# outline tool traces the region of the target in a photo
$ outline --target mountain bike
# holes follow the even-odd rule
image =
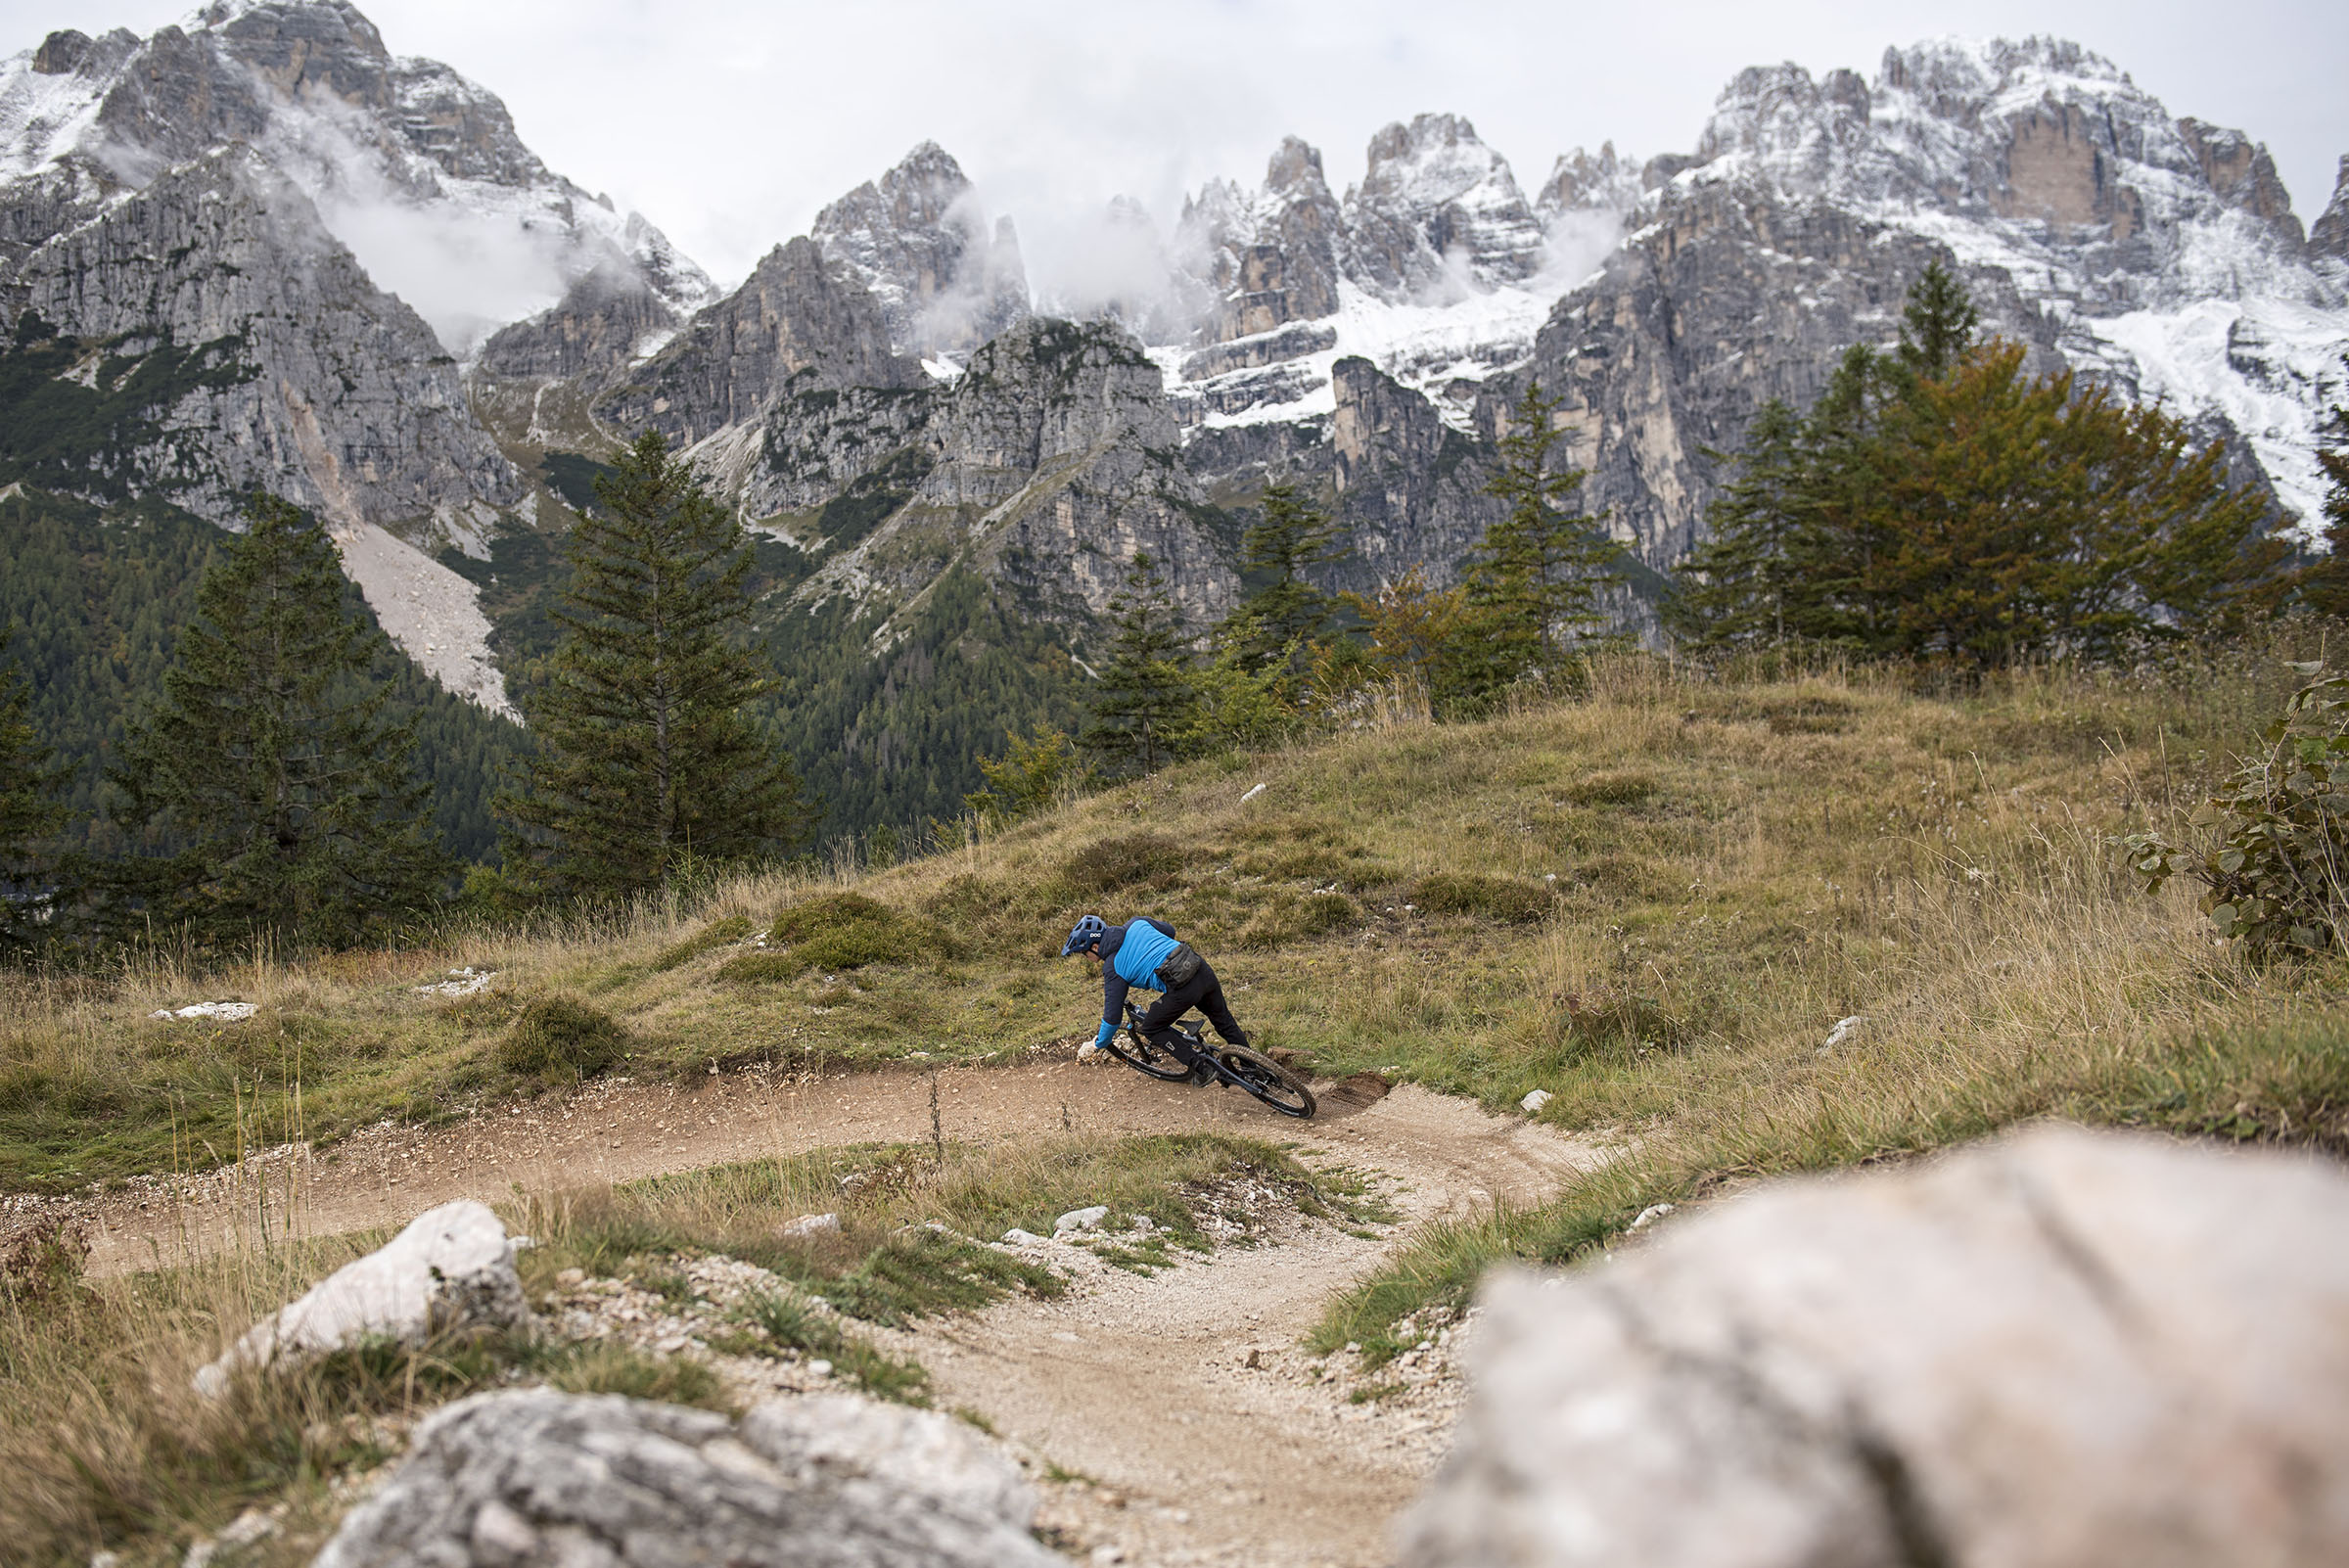
[[[1222,1082],[1235,1084],[1280,1114],[1301,1119],[1313,1117],[1317,1103],[1304,1080],[1253,1049],[1221,1043],[1209,1047],[1198,1025],[1174,1024],[1171,1028]],[[1128,1002],[1126,1011],[1126,1029],[1102,1047],[1139,1072],[1167,1083],[1187,1080],[1192,1069],[1172,1051],[1152,1043],[1140,1031],[1141,1010]]]

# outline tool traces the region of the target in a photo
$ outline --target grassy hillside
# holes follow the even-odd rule
[[[1051,956],[1077,912],[1160,913],[1211,955],[1263,1041],[1310,1050],[1326,1073],[1370,1069],[1510,1107],[1530,1088],[1550,1090],[1542,1120],[1613,1142],[1621,1157],[1545,1207],[1424,1231],[1380,1273],[1330,1305],[1316,1348],[1359,1342],[1371,1361],[1429,1331],[1497,1258],[1565,1261],[1608,1241],[1649,1204],[1702,1198],[1773,1173],[1902,1158],[2039,1114],[2349,1151],[2349,1036],[2337,964],[2253,970],[2216,942],[2184,890],[2149,899],[2108,867],[2107,835],[2177,815],[2251,739],[2294,680],[2272,651],[2126,675],[2029,672],[1981,691],[1928,695],[1874,671],[1710,681],[1638,660],[1607,669],[1589,700],[1459,726],[1405,725],[1180,769],[887,870],[733,883],[686,904],[521,933],[450,929],[431,947],[190,976],[161,957],[107,979],[18,977],[0,1014],[0,1188],[66,1188],[129,1173],[210,1163],[249,1141],[335,1134],[388,1114],[429,1121],[597,1070],[678,1076],[756,1059],[871,1067],[1013,1057],[1033,1042],[1089,1029],[1098,993],[1086,968]],[[15,1260],[0,1319],[0,1453],[31,1480],[0,1511],[35,1560],[81,1561],[102,1543],[159,1564],[252,1501],[293,1508],[272,1561],[300,1561],[335,1516],[331,1477],[379,1461],[372,1422],[517,1376],[690,1401],[724,1398],[702,1364],[522,1341],[334,1360],[212,1408],[184,1396],[184,1370],[232,1329],[368,1240],[354,1236],[217,1260],[90,1291]],[[981,1233],[1111,1191],[1191,1246],[1196,1183],[1245,1169],[1366,1219],[1341,1181],[1243,1140],[1072,1138],[934,1153],[931,1177],[842,1199],[842,1172],[903,1164],[905,1150],[836,1150],[531,1201],[533,1291],[570,1267],[681,1292],[680,1260],[717,1251],[762,1261],[787,1286],[735,1335],[759,1355],[824,1355],[866,1388],[920,1399],[923,1371],[794,1303],[811,1289],[874,1324],[1014,1291],[1057,1289],[919,1222]],[[261,1004],[257,1018],[222,1028],[147,1020],[154,1006],[233,996]],[[845,1233],[819,1247],[778,1243],[775,1221],[822,1205],[844,1212]],[[497,970],[492,992],[448,1001],[410,989],[457,964]]]
[[[695,904],[523,933],[452,930],[433,947],[190,977],[163,959],[109,982],[21,981],[0,1023],[0,1185],[62,1188],[229,1150],[243,1114],[282,1130],[299,1087],[306,1130],[323,1137],[381,1117],[444,1118],[572,1071],[517,1044],[520,1014],[536,997],[583,1003],[602,1053],[641,1076],[759,1061],[992,1060],[1090,1026],[1097,995],[1086,971],[1052,956],[1076,913],[1160,914],[1212,956],[1261,1041],[1309,1050],[1326,1072],[1371,1069],[1505,1107],[1536,1086],[1552,1092],[1544,1120],[1636,1136],[1649,1161],[1684,1147],[1726,1169],[1830,1163],[1927,1144],[2048,1108],[2253,1135],[2348,1137],[2332,970],[2250,971],[2213,944],[2185,892],[2147,899],[2106,867],[2106,835],[2177,813],[2289,689],[2280,660],[2243,658],[2133,676],[2031,673],[1968,695],[1918,695],[1888,675],[1829,670],[1778,680],[1702,681],[1636,660],[1608,670],[1591,700],[1465,725],[1400,727],[1182,768],[853,882],[745,880]],[[156,1006],[224,996],[262,1004],[254,1020],[217,1029],[147,1020]],[[456,964],[499,971],[491,993],[446,1002],[409,989]],[[1844,1046],[1821,1050],[1831,1025],[1855,1013],[1868,1020]],[[785,908],[797,910],[772,947],[752,946]]]

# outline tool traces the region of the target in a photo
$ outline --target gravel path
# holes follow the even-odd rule
[[[1326,1301],[1428,1222],[1541,1201],[1608,1156],[1600,1147],[1409,1085],[1385,1093],[1317,1084],[1325,1111],[1309,1124],[1277,1117],[1237,1091],[1160,1084],[1116,1065],[1081,1065],[1056,1050],[1021,1068],[944,1069],[934,1076],[944,1135],[977,1141],[1061,1130],[1125,1133],[1223,1128],[1285,1142],[1314,1166],[1340,1165],[1373,1178],[1404,1222],[1379,1233],[1287,1214],[1259,1239],[1144,1278],[1051,1242],[1075,1287],[1055,1302],[1022,1298],[879,1339],[918,1357],[932,1372],[937,1405],[980,1417],[1038,1478],[1053,1538],[1088,1562],[1372,1566],[1386,1561],[1386,1527],[1445,1448],[1459,1388],[1449,1360],[1453,1329],[1430,1323],[1427,1349],[1371,1374],[1351,1355],[1309,1359],[1299,1343]],[[93,1223],[93,1272],[118,1273],[286,1224],[319,1235],[394,1224],[447,1199],[636,1177],[770,1154],[930,1136],[933,1074],[898,1072],[817,1079],[730,1075],[688,1085],[619,1083],[434,1129],[372,1128],[318,1156],[280,1149],[211,1176],[127,1184],[83,1209]]]

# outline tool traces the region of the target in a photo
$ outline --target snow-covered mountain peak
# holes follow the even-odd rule
[[[1641,194],[1639,161],[1618,155],[1612,141],[1607,141],[1594,156],[1578,147],[1556,159],[1550,173],[1535,195],[1534,211],[1544,224],[1550,224],[1566,213],[1582,211],[1624,213],[1635,207]]]
[[[66,31],[0,65],[0,178],[11,206],[25,216],[7,239],[30,245],[87,219],[169,169],[240,141],[255,148],[311,201],[330,232],[353,252],[375,282],[418,309],[449,350],[467,357],[496,329],[549,308],[581,279],[639,272],[665,312],[689,313],[714,295],[707,277],[639,217],[616,213],[550,170],[520,139],[500,99],[442,64],[394,56],[374,24],[345,0],[218,0],[143,39],[120,29],[96,39]]]
[[[925,357],[969,350],[1026,315],[1030,309],[1026,273],[1015,231],[1007,218],[990,225],[960,163],[935,142],[923,141],[877,180],[861,184],[821,210],[810,235],[828,259],[848,269],[878,300],[896,352]]]
[[[1542,229],[1504,159],[1481,142],[1469,120],[1450,114],[1422,114],[1407,123],[1392,123],[1371,138],[1364,180],[1347,196],[1343,208],[1350,237],[1348,274],[1377,295],[1399,300],[1467,287],[1486,290],[1530,278],[1543,270],[1547,258]]]

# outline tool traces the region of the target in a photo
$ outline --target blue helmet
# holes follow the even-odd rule
[[[1085,914],[1075,924],[1059,955],[1066,957],[1078,952],[1095,950],[1108,926],[1099,915]]]

